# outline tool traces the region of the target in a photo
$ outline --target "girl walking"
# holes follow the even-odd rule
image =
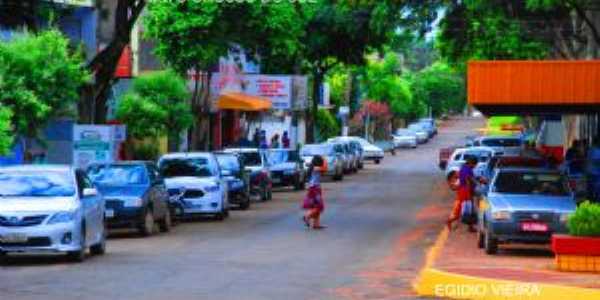
[[[325,208],[322,194],[321,183],[321,175],[327,171],[327,165],[325,160],[321,156],[317,155],[313,157],[313,158],[308,171],[308,175],[310,176],[308,192],[305,198],[304,197],[302,208],[307,211],[302,218],[303,221],[307,227],[318,230],[319,229],[326,228],[320,224],[320,217]]]

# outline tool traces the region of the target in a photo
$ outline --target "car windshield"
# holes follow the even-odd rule
[[[398,136],[405,135],[411,135],[414,133],[410,130],[406,129],[400,129],[396,130],[396,135],[400,135]]]
[[[494,187],[494,190],[499,193],[518,194],[537,194],[555,196],[565,196],[569,194],[568,186],[564,177],[559,174],[551,173],[519,172],[500,172],[497,176]]]
[[[76,187],[72,178],[68,172],[54,171],[0,171],[0,197],[69,197],[75,194]]]
[[[422,126],[418,124],[413,124],[409,126],[408,129],[412,131],[420,131],[422,130]]]
[[[241,168],[240,162],[239,162],[238,158],[234,155],[227,155],[218,154],[216,157],[220,167],[225,170],[226,170],[234,172],[239,172]]]
[[[270,151],[268,154],[268,159],[270,163],[274,164],[278,164],[290,162],[297,162],[299,161],[299,157],[298,152],[294,151],[280,151],[276,150],[274,151]]]
[[[161,173],[165,178],[178,177],[210,177],[217,176],[218,172],[216,166],[212,165],[207,158],[182,158],[180,159],[169,159],[161,161],[160,169]]]
[[[148,178],[144,165],[98,165],[96,166],[91,166],[88,170],[87,174],[92,181],[100,185],[111,186],[143,185],[148,183]]]
[[[262,164],[261,154],[258,152],[242,152],[240,154],[246,166],[261,166]]]
[[[479,150],[475,151],[470,151],[466,152],[464,156],[464,160],[467,160],[467,158],[472,157],[476,158],[478,162],[486,162],[490,159],[491,155],[491,152],[489,151],[482,150]]]
[[[481,141],[481,145],[491,147],[517,147],[521,146],[521,141],[518,139],[511,138],[508,138],[504,139],[485,139]]]
[[[301,155],[304,156],[317,156],[315,155],[326,156],[332,154],[334,148],[326,145],[307,145],[302,148]]]

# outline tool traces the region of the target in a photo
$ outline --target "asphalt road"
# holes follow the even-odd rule
[[[434,241],[448,212],[449,196],[443,184],[443,175],[437,168],[437,152],[439,147],[454,143],[476,126],[478,121],[454,121],[429,143],[414,150],[401,150],[394,156],[388,155],[381,165],[368,164],[359,174],[346,177],[342,183],[327,182],[323,185],[327,208],[322,221],[328,228],[321,231],[307,230],[301,222],[299,205],[304,194],[300,192],[282,191],[275,193],[274,200],[263,203],[254,203],[250,211],[235,211],[225,222],[211,221],[187,222],[176,227],[171,233],[142,238],[126,233],[113,234],[109,241],[107,255],[99,257],[91,257],[80,265],[57,259],[21,257],[0,266],[0,299],[299,299],[396,299],[413,298],[411,284],[422,264],[425,251]]]

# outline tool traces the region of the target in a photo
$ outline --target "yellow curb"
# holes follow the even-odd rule
[[[600,289],[592,289],[537,283],[532,283],[476,277],[446,272],[433,268],[433,264],[441,252],[448,238],[449,233],[446,227],[438,236],[437,240],[427,253],[424,265],[418,277],[413,283],[413,288],[418,295],[440,298],[481,300],[530,299],[559,300],[579,300],[600,299]]]
[[[421,272],[419,281],[415,290],[419,296],[431,296],[439,298],[485,300],[516,299],[571,300],[579,300],[600,299],[600,289],[592,289],[537,283],[529,283],[516,281],[492,279],[463,275],[437,270],[433,268],[427,268]]]

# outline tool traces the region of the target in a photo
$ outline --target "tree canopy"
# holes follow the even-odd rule
[[[410,75],[411,89],[415,102],[420,103],[430,108],[433,116],[437,117],[447,113],[461,113],[466,104],[465,83],[462,74],[456,71],[447,64],[441,62],[437,62],[432,65],[420,71]]]
[[[11,121],[12,113],[10,109],[5,107],[0,107],[0,155],[8,154],[11,148],[13,140],[13,137]]]
[[[12,123],[16,134],[31,137],[37,137],[40,129],[44,127],[51,118],[76,115],[76,104],[80,98],[79,93],[82,86],[89,81],[89,74],[84,68],[84,62],[79,52],[70,51],[69,40],[56,30],[49,30],[35,34],[25,33],[6,43],[0,43],[0,104],[12,109]]]

